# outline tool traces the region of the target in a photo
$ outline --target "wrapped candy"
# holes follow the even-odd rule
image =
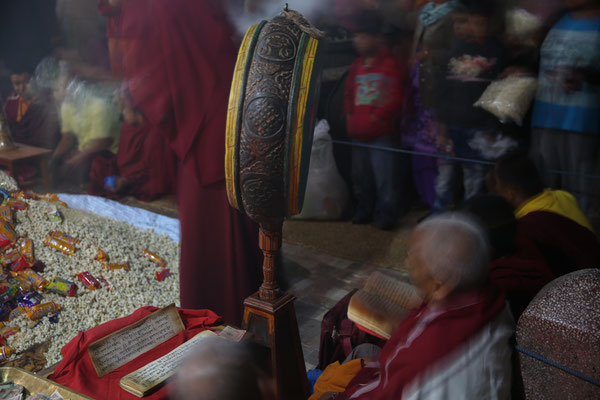
[[[81,273],[77,274],[77,277],[82,284],[87,288],[91,290],[95,290],[101,287],[101,286],[97,279],[92,276],[89,272],[86,271]]]
[[[8,281],[10,284],[14,285],[22,292],[27,292],[31,290],[32,289],[32,285],[30,281],[24,276],[20,275],[19,273],[11,272],[12,278],[9,278]]]
[[[22,199],[37,200],[39,199],[39,196],[35,193],[29,190],[24,190],[26,191],[20,191],[15,194],[14,197],[18,199]]]
[[[76,295],[77,287],[75,283],[61,278],[55,278],[46,286],[46,290],[55,293],[65,296],[72,297]]]
[[[21,255],[10,267],[11,271],[20,271],[27,268],[30,268],[32,265],[25,257]]]
[[[7,338],[19,332],[20,330],[21,329],[17,326],[6,326],[0,329],[0,336],[4,337],[2,338]]]
[[[20,251],[15,247],[11,247],[4,251],[5,252],[0,255],[0,262],[3,266],[7,268],[11,268],[14,263],[21,257]]]
[[[26,315],[27,311],[28,311],[28,307],[21,306],[19,305],[10,312],[9,316],[9,320],[13,320],[22,315]]]
[[[163,268],[167,266],[167,264],[165,260],[153,253],[148,250],[149,249],[144,249],[142,253],[144,257],[148,258],[151,261],[158,264],[159,266]]]
[[[108,291],[110,291],[110,287],[109,283],[104,277],[100,276],[98,279],[107,290]]]
[[[1,220],[0,223],[0,247],[5,247],[13,244],[17,238],[17,234],[12,224],[6,221]]]
[[[108,262],[108,257],[105,252],[100,249],[101,248],[97,248],[98,252],[96,258],[96,260],[102,263],[104,263]]]
[[[0,302],[3,303],[13,300],[20,290],[19,284],[16,282],[11,282],[5,281],[0,283]]]
[[[53,302],[49,302],[30,307],[27,313],[27,318],[33,321],[37,320],[43,316],[48,314],[53,313],[60,311],[60,305]]]
[[[80,241],[76,239],[61,232],[53,231],[55,232],[51,232],[44,242],[45,246],[51,247],[59,250],[65,254],[69,255],[73,255],[76,250],[76,245],[80,243]]]
[[[68,208],[68,205],[64,202],[59,199],[57,194],[51,194],[49,193],[40,197],[42,198],[40,199],[45,200],[51,203],[55,203],[60,205],[66,208]]]
[[[14,218],[13,211],[10,207],[6,205],[2,205],[1,207],[0,205],[0,219],[10,223],[10,224],[14,225]]]
[[[34,263],[33,244],[33,240],[29,239],[22,238],[17,241],[21,255],[30,263]]]
[[[29,208],[28,204],[21,200],[13,198],[7,198],[9,199],[5,199],[3,205],[10,207],[12,210],[17,211],[27,210]]]
[[[17,303],[22,306],[25,307],[30,307],[38,305],[42,303],[44,299],[42,295],[37,292],[28,292],[23,294],[17,298]]]
[[[155,274],[155,279],[160,282],[164,281],[169,275],[170,277],[170,269],[163,269],[159,271],[156,271]]]
[[[7,346],[1,346],[0,349],[0,360],[7,360],[13,355],[15,351],[11,348]]]
[[[16,272],[11,272],[11,275],[16,278],[20,276],[25,278],[29,283],[30,285],[38,290],[42,290],[48,285],[48,281],[34,271],[30,267],[23,270]]]
[[[117,263],[112,263],[108,264],[105,264],[107,271],[118,270],[120,269],[129,270],[129,266],[128,263],[119,264]]]

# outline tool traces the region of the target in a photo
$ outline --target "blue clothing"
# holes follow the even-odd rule
[[[433,24],[444,17],[452,12],[456,8],[458,4],[457,0],[452,0],[436,7],[435,6],[435,2],[430,2],[424,6],[422,10],[420,15],[420,19],[425,27]]]
[[[569,71],[573,68],[589,69],[598,71],[600,67],[600,16],[584,19],[573,19],[567,14],[549,32],[542,46],[538,87],[532,121],[532,127],[545,128],[584,133],[600,133],[600,85],[584,82],[580,89],[568,93],[563,90],[563,83],[571,77]]]

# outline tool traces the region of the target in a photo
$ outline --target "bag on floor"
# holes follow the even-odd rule
[[[317,125],[315,130],[308,176],[306,192],[304,200],[304,205],[301,213],[294,218],[300,219],[312,219],[333,220],[340,219],[349,199],[348,189],[345,182],[338,171],[333,154],[333,147],[329,133],[329,123],[325,120],[321,120]]]

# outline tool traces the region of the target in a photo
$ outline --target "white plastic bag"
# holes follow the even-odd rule
[[[349,197],[348,189],[345,182],[338,171],[333,154],[333,147],[329,133],[330,126],[326,120],[322,120],[316,125],[315,129],[305,197],[303,209],[301,213],[293,218],[298,219],[313,219],[332,220],[341,218],[343,212],[347,204]]]
[[[495,116],[502,122],[515,122],[517,125],[522,126],[523,120],[535,96],[537,88],[537,79],[529,76],[515,76],[513,75],[501,80],[493,82],[489,85],[474,106],[482,108]]]

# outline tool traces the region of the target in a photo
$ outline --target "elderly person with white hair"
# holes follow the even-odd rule
[[[321,399],[399,400],[404,399],[510,399],[511,375],[511,351],[509,340],[514,331],[514,322],[501,292],[488,283],[488,265],[490,261],[490,250],[485,230],[469,216],[459,213],[446,213],[427,219],[416,227],[410,240],[406,266],[414,284],[422,294],[424,303],[410,313],[383,348],[377,360],[365,365],[349,383],[343,393],[329,393],[322,395]]]

